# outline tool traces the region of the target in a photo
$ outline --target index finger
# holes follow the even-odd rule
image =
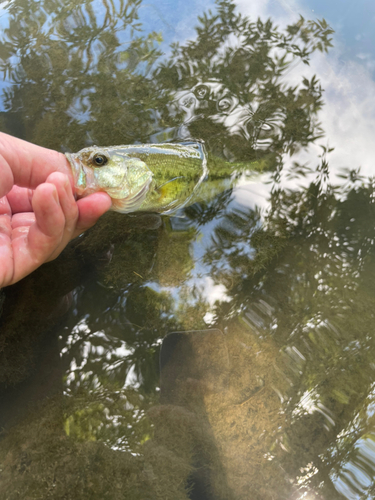
[[[46,180],[49,175],[54,172],[61,172],[67,175],[73,186],[73,175],[69,164],[66,158],[63,154],[56,151],[41,147],[0,132],[0,198],[8,193],[14,184],[22,187],[35,188]]]

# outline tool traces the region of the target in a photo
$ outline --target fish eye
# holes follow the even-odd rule
[[[105,155],[101,154],[95,154],[92,159],[93,164],[100,167],[105,165],[108,161],[108,159]]]

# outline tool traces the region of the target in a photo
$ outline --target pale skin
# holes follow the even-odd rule
[[[5,134],[0,133],[0,288],[13,284],[25,277],[45,262],[52,260],[58,256],[68,243],[72,239],[94,225],[98,218],[111,207],[111,198],[105,193],[99,192],[76,201],[74,197],[73,177],[69,163],[62,153],[40,147]]]

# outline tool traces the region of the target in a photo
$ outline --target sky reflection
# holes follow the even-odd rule
[[[270,36],[265,23],[252,31],[264,39],[267,48],[235,37],[239,23],[232,23],[230,35],[211,47],[212,59],[199,66],[211,39],[193,31],[203,7],[196,2],[169,2],[141,4],[138,15],[145,31],[128,43],[129,27],[111,39],[124,17],[115,12],[110,30],[103,32],[104,2],[93,2],[98,27],[89,15],[90,5],[76,4],[76,16],[84,9],[82,27],[99,29],[91,50],[80,40],[76,43],[83,56],[72,58],[70,32],[52,38],[51,55],[65,53],[71,76],[67,87],[62,66],[56,70],[52,56],[48,63],[48,86],[37,65],[47,54],[37,51],[32,65],[24,49],[24,79],[14,87],[8,114],[27,138],[74,149],[85,142],[180,140],[195,132],[206,139],[212,178],[203,198],[169,218],[147,214],[128,218],[108,213],[93,230],[72,244],[63,256],[20,285],[20,297],[33,297],[40,309],[39,324],[25,305],[20,324],[16,299],[7,323],[18,327],[13,354],[28,336],[30,324],[35,329],[61,328],[60,337],[65,409],[53,409],[65,426],[50,426],[42,437],[23,427],[30,440],[30,462],[15,452],[10,436],[6,475],[35,466],[44,485],[51,488],[51,477],[44,481],[45,466],[35,455],[39,441],[75,446],[84,457],[102,449],[118,463],[113,451],[123,450],[121,476],[121,495],[127,477],[147,477],[162,493],[154,498],[189,499],[189,485],[206,485],[214,499],[248,500],[250,490],[255,500],[314,498],[356,498],[372,486],[371,472],[374,468],[372,389],[375,368],[373,330],[375,260],[374,255],[374,185],[339,178],[341,171],[361,167],[364,176],[373,176],[375,110],[372,53],[366,51],[367,24],[352,38],[345,24],[351,9],[316,6],[339,31],[329,54],[311,53],[310,65],[294,62],[284,74],[273,71],[280,39]],[[308,19],[321,15],[307,3],[275,1],[251,3],[238,1],[241,13],[272,20],[283,27],[303,14]],[[74,300],[50,323],[42,323],[73,289]],[[297,162],[312,167],[291,180]],[[48,400],[34,421],[39,429],[40,414],[48,420]],[[34,121],[34,105],[50,99]],[[185,44],[173,53],[169,44],[175,40]],[[321,103],[316,73],[325,89]],[[320,119],[324,135],[314,142]],[[335,190],[328,182],[346,184],[346,189]],[[226,25],[213,20],[218,36]],[[56,469],[64,476],[65,466],[57,462]],[[28,476],[25,472],[23,490],[28,492]],[[105,454],[101,464],[112,463]],[[214,178],[224,170],[228,176]],[[285,57],[292,57],[289,45]]]

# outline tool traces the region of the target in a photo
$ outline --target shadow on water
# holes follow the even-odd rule
[[[300,74],[299,83],[288,83],[288,71],[299,62],[308,63],[313,52],[330,49],[332,31],[325,22],[300,20],[281,30],[269,20],[251,20],[239,14],[231,1],[218,1],[214,10],[200,16],[194,39],[173,44],[164,55],[162,33],[143,31],[139,0],[125,2],[87,1],[83,3],[15,0],[7,5],[0,45],[0,67],[6,80],[0,122],[2,130],[47,147],[70,152],[95,143],[100,145],[176,141],[194,137],[206,140],[210,175],[200,201],[170,217],[106,214],[93,229],[74,241],[56,261],[49,263],[18,284],[0,292],[0,364],[2,445],[0,451],[1,497],[8,498],[188,499],[329,499],[373,497],[375,461],[373,412],[375,343],[373,339],[374,283],[374,205],[374,182],[353,171],[344,173],[340,186],[329,181],[329,149],[324,147],[314,169],[298,162],[298,152],[325,136],[318,120],[324,95],[317,77],[308,80]],[[239,203],[238,186],[267,187],[267,211]],[[286,188],[281,181],[284,175],[298,178],[303,187]]]

